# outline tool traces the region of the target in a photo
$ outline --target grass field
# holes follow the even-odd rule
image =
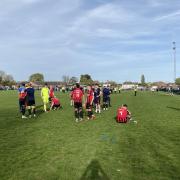
[[[73,109],[69,104],[69,99],[67,94],[57,94],[63,105],[63,110],[52,112],[46,114],[42,112],[41,100],[38,91],[37,95],[38,117],[35,119],[22,120],[18,112],[17,93],[12,91],[6,92],[0,91],[0,179],[3,180],[122,180],[173,180],[180,179],[180,96],[168,96],[161,93],[153,94],[149,92],[139,92],[137,97],[134,97],[132,92],[123,92],[122,94],[112,95],[112,103],[113,107],[108,111],[96,116],[96,120],[92,121],[86,121],[79,123],[75,123],[73,116]],[[127,103],[134,119],[137,123],[132,122],[128,124],[117,124],[114,119],[117,107],[123,103]]]

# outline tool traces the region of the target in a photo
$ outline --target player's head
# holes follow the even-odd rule
[[[122,106],[127,108],[128,107],[127,104],[123,104]]]
[[[25,83],[20,84],[24,87],[25,87]]]
[[[44,84],[46,88],[48,85],[47,83]]]
[[[76,88],[80,88],[80,84],[78,83],[76,83]]]
[[[92,88],[91,85],[88,85],[87,88],[89,90],[93,89]]]
[[[28,83],[24,86],[27,88],[32,87],[31,83]]]
[[[99,86],[98,84],[95,84],[95,85],[96,90]]]

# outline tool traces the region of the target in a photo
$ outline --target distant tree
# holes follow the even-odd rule
[[[4,71],[0,71],[0,82],[1,84],[7,86],[5,85],[9,86],[13,85],[15,82],[13,76],[5,73]]]
[[[76,77],[71,77],[69,81],[70,84],[74,84],[78,82],[78,78]]]
[[[3,71],[0,71],[0,83],[2,83],[3,82],[6,75],[7,74]]]
[[[176,85],[180,85],[180,78],[176,78],[176,82],[175,80]]]
[[[66,75],[63,75],[62,77],[62,81],[67,84],[69,83],[70,79],[70,77]]]
[[[145,81],[145,77],[143,73],[141,76],[141,85],[145,85],[146,84]]]
[[[29,81],[32,82],[44,82],[44,75],[40,73],[36,73],[34,74],[33,74],[29,77]]]
[[[4,78],[4,81],[9,82],[13,82],[14,80],[13,76],[8,74],[8,76],[7,74]]]
[[[94,83],[93,82],[93,81],[90,75],[88,74],[83,74],[85,75],[81,75],[80,79],[80,83],[86,85]]]

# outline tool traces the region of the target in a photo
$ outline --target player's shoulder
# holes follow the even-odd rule
[[[42,91],[46,91],[46,87],[44,87],[43,86]]]
[[[18,91],[21,92],[22,90],[21,86],[20,88],[19,86]]]

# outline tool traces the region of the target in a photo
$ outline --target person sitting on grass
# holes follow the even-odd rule
[[[51,99],[51,105],[50,110],[57,110],[61,108],[60,102],[58,98],[54,97]]]
[[[117,119],[116,119],[118,123],[125,123],[129,121],[130,119],[131,121],[131,114],[129,110],[128,111],[128,106],[125,104],[122,105],[122,106],[118,108],[117,113]]]

